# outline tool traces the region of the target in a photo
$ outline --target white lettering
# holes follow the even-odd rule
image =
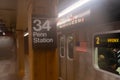
[[[43,39],[38,38],[34,38],[33,42],[36,43],[53,43],[54,42],[52,38],[41,38]]]
[[[38,19],[36,19],[32,22],[36,25],[32,27],[34,28],[33,29],[36,31],[41,31],[42,29],[41,25],[41,21]]]
[[[45,33],[33,32],[33,37],[47,37],[47,33]]]
[[[45,30],[50,31],[51,28],[49,20],[46,20],[42,25],[42,21],[38,19],[36,19],[32,21],[34,22],[32,23],[36,24],[33,26],[33,30],[38,32],[44,29]]]

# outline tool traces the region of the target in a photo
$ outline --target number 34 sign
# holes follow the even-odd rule
[[[56,39],[57,38],[56,35],[57,35],[56,30],[56,24],[55,19],[47,19],[37,18],[33,18],[32,21],[32,38],[33,48],[56,48],[57,44],[55,43],[57,42]]]

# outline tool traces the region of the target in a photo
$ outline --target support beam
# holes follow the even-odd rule
[[[23,31],[21,29],[20,31],[16,31],[16,40],[17,44],[16,42],[17,46],[17,63],[18,67],[17,65],[18,69],[18,78],[23,78],[24,76],[25,69],[24,65],[25,67],[24,62],[24,42]]]
[[[33,49],[32,38],[32,22],[31,24],[32,20],[31,22],[32,18],[32,16],[38,16],[42,18],[55,18],[56,14],[56,9],[55,7],[56,3],[52,2],[55,0],[42,0],[45,4],[39,3],[39,5],[38,6],[34,5],[37,3],[37,5],[39,1],[41,2],[41,0],[32,0],[34,1],[31,4],[31,6],[29,6],[29,11],[27,12],[29,12],[28,16],[29,14],[28,24],[29,28],[28,26],[29,34],[29,51],[30,67],[30,79],[33,80],[58,80],[58,59],[57,50],[56,48],[54,49],[38,48],[40,49]],[[58,33],[53,33],[56,34]],[[52,3],[52,7],[51,5]]]

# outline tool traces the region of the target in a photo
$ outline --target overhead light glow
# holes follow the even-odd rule
[[[3,34],[4,35],[6,35],[4,31]]]
[[[63,10],[63,11],[58,14],[58,16],[59,18],[70,12],[79,7],[85,4],[86,3],[87,3],[91,0],[79,0],[79,1],[73,4],[67,8]]]
[[[24,37],[29,35],[28,31],[27,33],[24,34]]]

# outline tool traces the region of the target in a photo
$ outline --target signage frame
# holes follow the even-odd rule
[[[32,43],[33,49],[41,49],[39,48],[46,49],[53,49],[57,48],[57,34],[56,25],[55,18],[44,18],[36,17],[32,17]]]

